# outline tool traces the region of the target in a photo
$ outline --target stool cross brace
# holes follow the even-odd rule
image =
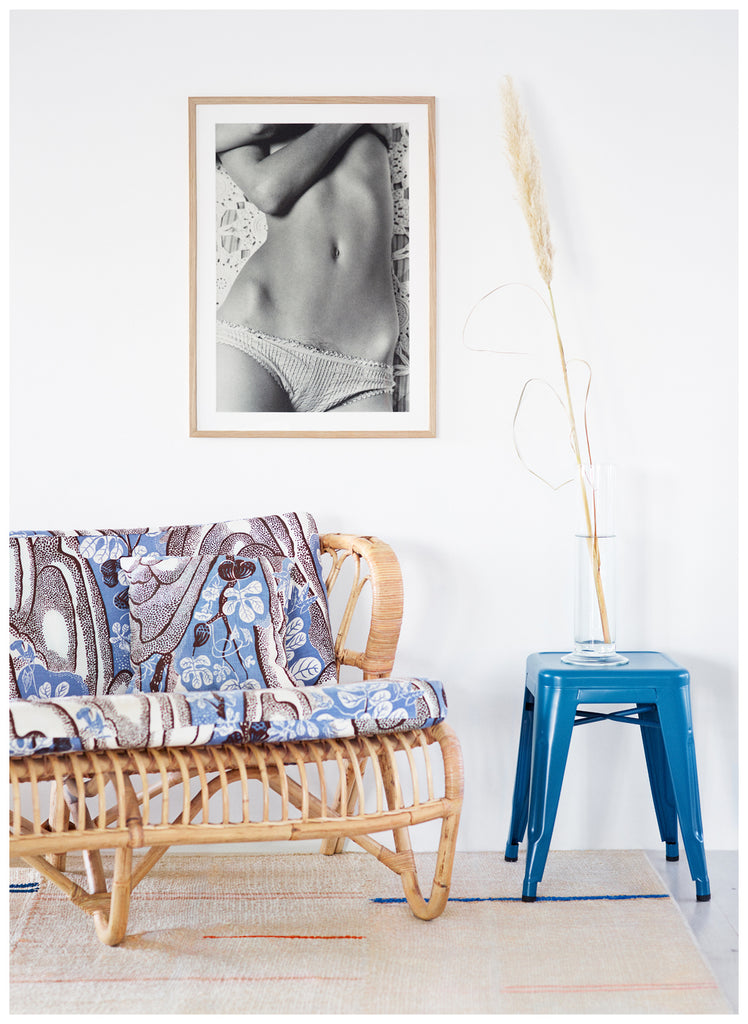
[[[606,720],[615,721],[647,728],[659,728],[658,723],[637,717],[644,712],[651,712],[656,709],[656,705],[650,704],[621,709],[609,713],[595,712],[577,708],[574,726]]]

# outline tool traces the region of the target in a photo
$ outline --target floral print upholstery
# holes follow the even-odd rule
[[[423,728],[440,722],[447,712],[442,684],[421,678],[367,680],[339,685],[316,524],[309,514],[295,513],[218,523],[150,529],[12,533],[10,540],[10,756],[73,751],[337,738]]]
[[[155,542],[155,535],[146,530],[107,530],[60,533],[22,532],[11,534],[9,549],[10,589],[10,698],[79,696],[127,691],[133,674],[130,659],[130,632],[127,592],[120,579],[119,558],[139,548],[144,551]]]
[[[446,699],[440,683],[422,678],[374,680],[301,688],[185,693],[180,692],[16,701],[10,702],[10,756],[86,750],[119,749],[143,749],[149,747],[258,743],[348,737],[402,731],[434,725],[446,716]]]
[[[142,677],[131,661],[131,614],[127,578],[121,561],[156,556],[220,556],[237,559],[264,560],[268,585],[277,604],[277,628],[283,632],[285,656],[279,652],[280,669],[288,668],[292,684],[310,685],[334,681],[336,670],[325,587],[320,563],[318,530],[312,517],[304,512],[199,525],[123,530],[104,529],[73,532],[15,532],[10,536],[10,694],[12,698],[126,694],[142,687]],[[149,686],[154,678],[146,675]]]
[[[165,556],[154,554],[120,560],[128,586],[131,628],[131,657],[133,665],[133,688],[144,692],[255,689],[296,685],[288,670],[284,638],[287,631],[284,606],[270,563],[262,556],[250,561],[229,555]]]
[[[272,574],[266,573],[271,589],[277,587],[284,613],[284,643],[291,676],[295,683],[307,686],[336,681],[336,666],[327,599],[320,558],[319,533],[313,517],[307,513],[293,513],[189,527],[171,528],[164,546],[156,549],[170,555],[220,555],[249,560],[266,559]],[[298,618],[302,624],[303,642],[297,644],[290,638],[295,634],[288,632]]]

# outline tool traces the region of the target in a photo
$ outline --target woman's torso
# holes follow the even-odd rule
[[[268,216],[267,240],[244,265],[219,312],[220,318],[249,326],[279,337],[293,338],[349,354],[382,361],[390,360],[397,339],[398,327],[391,272],[392,201],[387,150],[379,138],[369,131],[355,136],[324,176],[306,191],[285,216]]]

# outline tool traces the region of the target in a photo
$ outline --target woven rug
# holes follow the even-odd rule
[[[93,923],[29,868],[11,868],[10,1009],[12,1013],[330,1014],[479,1013],[731,1013],[678,908],[641,852],[551,852],[537,903],[520,902],[524,863],[507,864],[500,853],[457,855],[450,901],[442,917],[429,923],[415,919],[403,901],[399,879],[367,854],[187,855],[170,851],[133,894],[128,936],[118,948],[103,947],[95,937]],[[435,856],[418,854],[422,886],[429,884]]]

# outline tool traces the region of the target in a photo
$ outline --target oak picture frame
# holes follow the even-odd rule
[[[189,97],[189,279],[190,283],[189,392],[189,432],[191,437],[434,437],[436,432],[435,142],[434,131],[435,97]],[[396,384],[393,410],[361,412],[353,408],[332,417],[325,412],[219,411],[216,393],[216,311],[232,277],[262,243],[263,216],[221,171],[216,158],[216,125],[311,125],[325,122],[341,124],[389,124],[398,143],[389,146],[395,222],[393,226],[393,277],[400,327],[393,368]]]

